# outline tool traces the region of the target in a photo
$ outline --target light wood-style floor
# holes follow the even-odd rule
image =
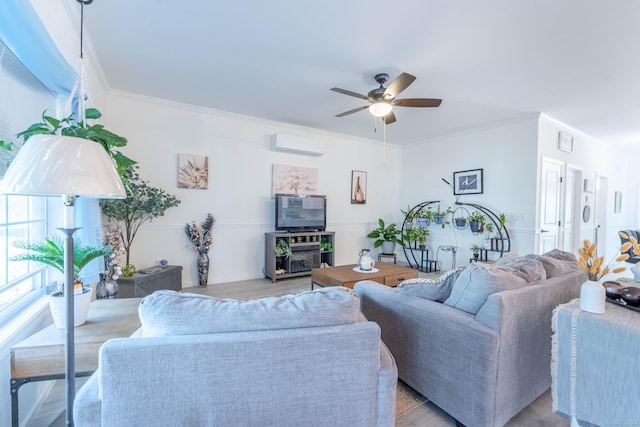
[[[186,288],[182,291],[208,295],[220,298],[251,299],[272,296],[276,296],[310,290],[310,277],[283,280],[273,283],[267,279],[260,279],[220,284],[213,284],[200,288]],[[549,390],[508,422],[507,427],[566,427],[570,425],[569,420],[560,417],[552,413],[552,402]],[[65,426],[64,406],[64,384],[61,380],[56,382],[47,400],[43,403],[26,427],[59,426]],[[455,426],[455,421],[436,406],[428,402],[404,414],[396,420],[396,427],[450,427]],[[421,277],[437,277],[438,274],[427,275],[420,272]],[[84,380],[79,380],[77,388],[81,386]]]

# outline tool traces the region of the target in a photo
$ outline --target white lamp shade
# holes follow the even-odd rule
[[[390,104],[386,102],[379,102],[372,104],[369,108],[370,113],[375,116],[377,117],[381,117],[386,116],[390,111],[391,113],[392,108],[391,104]]]
[[[49,196],[65,195],[101,198],[125,198],[126,194],[124,187],[113,161],[100,143],[75,137],[52,135],[34,135],[21,148],[5,174],[0,187],[0,193],[10,194]]]

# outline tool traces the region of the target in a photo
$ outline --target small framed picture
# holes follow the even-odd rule
[[[562,151],[569,152],[569,153],[573,151],[573,137],[570,135],[564,132],[559,132],[558,141],[558,148]]]
[[[178,188],[199,189],[208,189],[208,156],[204,156],[187,154],[178,154]]]
[[[614,213],[621,213],[622,194],[623,193],[619,191],[615,191],[614,211]]]
[[[584,191],[588,193],[593,193],[595,190],[595,180],[593,179],[584,179]]]
[[[352,170],[351,183],[351,204],[366,204],[367,177],[367,172],[363,171]]]
[[[477,194],[483,194],[483,169],[472,170],[453,172],[454,190],[454,195]]]

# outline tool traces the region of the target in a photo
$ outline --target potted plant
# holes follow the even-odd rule
[[[477,261],[479,257],[479,252],[480,254],[481,247],[475,244],[472,244],[470,248],[471,251],[475,260]]]
[[[449,207],[442,211],[440,210],[440,206],[438,206],[438,210],[433,215],[434,220],[435,224],[440,225],[443,229],[447,224],[448,226],[449,222],[445,221],[446,217],[446,215],[453,213],[453,210]]]
[[[366,237],[376,239],[374,243],[375,248],[382,246],[382,254],[394,254],[396,244],[406,247],[401,237],[401,230],[397,229],[397,225],[393,223],[386,225],[381,217],[378,221],[379,227],[370,232]]]
[[[127,168],[124,175],[128,182],[126,199],[101,199],[100,204],[104,215],[111,221],[115,222],[118,226],[126,253],[126,266],[123,270],[123,276],[135,270],[130,263],[131,246],[138,230],[142,224],[164,215],[167,209],[180,205],[180,200],[162,189],[150,186],[147,181],[142,180],[137,172],[138,166],[134,165]]]
[[[427,238],[429,234],[429,231],[425,228],[418,228],[414,231],[416,231],[415,235],[416,239],[418,242],[419,246],[418,246],[420,249],[424,249]]]
[[[422,208],[418,211],[415,214],[416,219],[418,226],[424,228],[428,227],[430,223],[434,220],[434,213],[431,206],[427,206]]]
[[[506,214],[504,213],[500,213],[498,216],[499,224],[499,228],[500,232],[504,231],[504,225],[506,224],[507,220]]]
[[[486,222],[486,218],[483,214],[478,211],[471,212],[469,219],[469,223],[471,230],[474,234],[483,233],[485,230],[489,232],[493,232],[494,228],[493,229],[493,224]]]
[[[457,228],[465,228],[467,225],[468,218],[466,217],[456,217],[458,218],[454,218],[454,223]]]
[[[404,221],[405,227],[410,230],[413,226],[413,222],[415,218],[415,212],[412,212],[412,210],[410,206],[409,207],[408,205],[406,210],[400,209],[404,217]]]
[[[76,293],[74,300],[74,327],[83,324],[86,320],[91,300],[91,287],[84,287],[79,277],[80,272],[88,263],[97,258],[111,255],[113,251],[112,246],[82,246],[79,240],[74,240],[74,293]],[[28,251],[10,258],[11,261],[35,261],[54,268],[64,274],[64,254],[63,243],[58,239],[45,238],[44,241],[37,241],[17,240],[12,243],[14,247]],[[50,307],[55,324],[60,330],[65,328],[65,310],[64,287],[57,289],[53,289],[50,298]]]
[[[292,252],[289,246],[284,239],[278,239],[276,243],[276,245],[274,249],[274,255],[278,257],[285,257],[285,258],[289,257],[292,253]]]

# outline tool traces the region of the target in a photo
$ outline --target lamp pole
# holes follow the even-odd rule
[[[75,196],[71,195],[62,195],[62,199],[64,204],[64,228],[58,229],[65,234],[64,247],[64,260],[65,282],[64,288],[66,301],[65,308],[65,376],[66,380],[65,384],[66,398],[66,426],[73,426],[73,405],[75,398],[75,355],[74,318],[74,245],[73,234],[76,230],[74,227],[74,208]]]

